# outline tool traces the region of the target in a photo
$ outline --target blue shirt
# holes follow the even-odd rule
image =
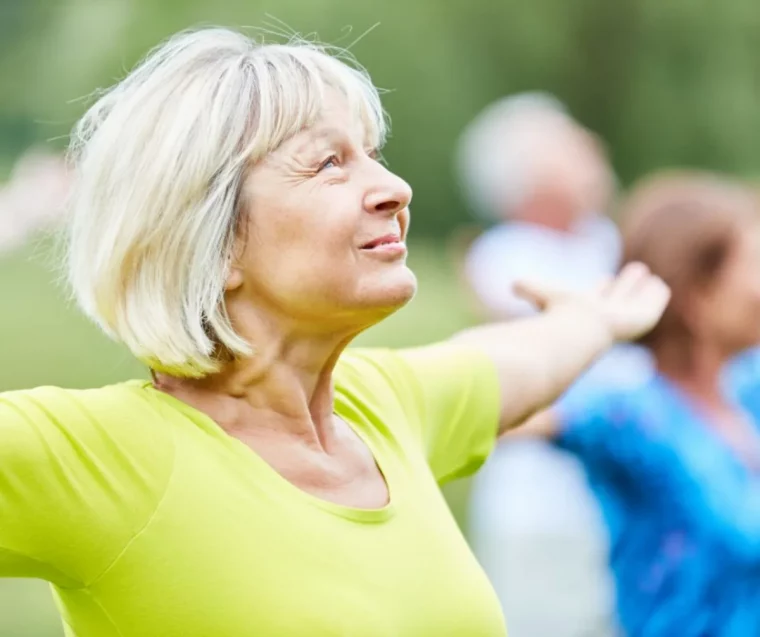
[[[591,486],[601,506],[610,536],[610,562],[615,577],[619,619],[628,637],[744,637],[760,635],[760,474],[748,469],[715,433],[680,391],[660,375],[653,373],[644,381],[618,389],[600,388],[572,394],[558,406],[561,424],[558,445],[576,454],[583,462]],[[736,402],[755,422],[760,423],[760,379],[743,362],[728,374],[726,383]],[[751,382],[741,389],[739,380],[754,380],[759,391],[753,391]]]

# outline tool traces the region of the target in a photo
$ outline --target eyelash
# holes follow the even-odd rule
[[[334,164],[337,168],[339,165],[339,159],[336,154],[332,154],[323,161],[318,167],[317,172],[321,172],[329,167],[329,164]],[[376,161],[383,164],[384,159],[378,149],[372,149],[367,152],[367,156]]]
[[[319,167],[317,172],[320,172],[328,167],[330,163],[335,164],[333,165],[338,166],[338,158],[336,154],[332,154],[321,163]]]

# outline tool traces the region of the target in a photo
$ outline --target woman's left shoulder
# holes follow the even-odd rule
[[[403,390],[403,383],[398,376],[403,374],[400,361],[393,350],[385,348],[352,348],[345,351],[341,356],[336,366],[334,376],[336,392],[366,403],[374,403],[387,404],[389,400],[398,401],[398,393]]]

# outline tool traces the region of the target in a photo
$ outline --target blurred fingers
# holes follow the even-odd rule
[[[669,286],[661,279],[655,276],[649,276],[648,280],[641,291],[642,301],[652,308],[653,310],[662,313],[665,309],[670,300],[671,294]]]
[[[607,276],[597,285],[593,291],[602,296],[607,296],[611,291],[615,282],[615,278],[611,276]]]
[[[619,297],[627,297],[633,294],[639,293],[652,277],[649,268],[642,263],[634,262],[625,266],[614,280],[609,288],[608,295]]]
[[[552,297],[552,291],[545,286],[533,282],[521,281],[517,281],[513,286],[513,292],[519,297],[529,302],[536,307],[541,310],[545,309]]]

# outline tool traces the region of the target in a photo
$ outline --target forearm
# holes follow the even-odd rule
[[[502,398],[501,433],[524,421],[535,412],[545,408],[558,398],[589,365],[612,345],[614,339],[608,326],[593,313],[572,305],[561,305],[535,317],[504,323],[478,327],[459,333],[454,339],[480,348],[493,360],[498,374]]]

